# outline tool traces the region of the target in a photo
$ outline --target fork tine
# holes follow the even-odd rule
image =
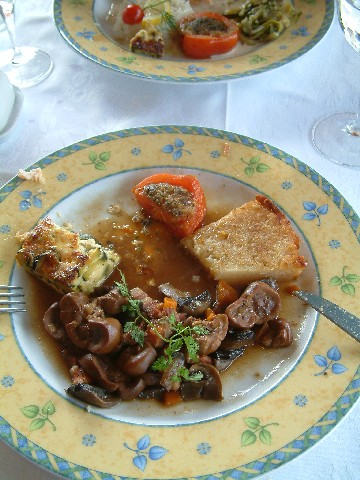
[[[0,314],[5,313],[23,312],[26,312],[26,309],[22,309],[15,307],[8,307],[6,308],[0,307]]]
[[[7,297],[5,298],[12,297],[24,297],[24,294],[18,293],[0,293],[0,298],[2,298]]]
[[[22,287],[21,286],[9,285],[0,285],[0,289],[22,289]]]
[[[22,287],[14,285],[0,285],[0,290],[2,290],[0,293],[0,314],[5,313],[26,312],[26,309],[21,306],[26,304],[23,299],[15,300],[14,297],[22,297],[26,296],[23,293],[10,291],[13,290],[22,290]],[[4,307],[1,305],[5,305]]]
[[[22,300],[0,300],[0,305],[18,304],[25,304],[26,302]]]

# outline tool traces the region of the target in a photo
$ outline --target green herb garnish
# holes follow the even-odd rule
[[[177,320],[173,311],[167,318],[174,332],[169,338],[163,337],[151,321],[144,316],[141,312],[140,306],[141,302],[132,298],[124,276],[120,271],[121,282],[114,282],[123,297],[127,298],[127,302],[122,308],[133,320],[126,322],[124,328],[124,332],[130,334],[134,341],[143,346],[145,338],[145,331],[136,323],[140,320],[150,325],[153,330],[164,342],[168,344],[164,351],[164,355],[157,358],[151,368],[157,371],[164,371],[171,365],[174,359],[174,355],[184,347],[186,348],[189,359],[194,362],[198,361],[198,356],[199,344],[193,335],[205,335],[209,334],[209,330],[201,325],[185,326]],[[203,376],[201,372],[191,374],[187,368],[182,365],[173,376],[173,381],[181,381],[181,379],[188,381],[199,381]]]
[[[168,2],[171,4],[171,0],[159,0],[159,1],[152,3],[148,5],[143,8],[144,11],[150,9],[152,9],[161,15],[161,24],[166,24],[169,29],[177,29],[178,25],[176,21],[174,16],[169,12],[155,8],[156,7],[165,3]]]
[[[119,290],[121,295],[127,299],[127,303],[122,306],[122,310],[127,313],[129,317],[134,319],[125,323],[124,328],[124,333],[129,333],[133,340],[142,346],[144,345],[145,336],[145,332],[141,329],[137,323],[140,320],[148,321],[142,314],[140,308],[140,301],[133,299],[128,288],[125,278],[122,272],[120,270],[121,282],[115,282],[115,284]]]
[[[180,322],[177,321],[173,313],[167,318],[175,332],[169,339],[165,339],[168,345],[164,350],[164,355],[157,358],[157,360],[152,364],[152,369],[158,371],[164,371],[171,365],[174,359],[174,355],[181,350],[184,345],[188,353],[189,359],[195,362],[198,361],[198,356],[199,344],[192,334],[205,335],[209,333],[208,329],[199,325],[193,326],[185,326]],[[181,379],[189,381],[199,381],[203,376],[201,372],[191,374],[186,367],[182,366],[177,371],[172,378],[175,381],[181,381]]]

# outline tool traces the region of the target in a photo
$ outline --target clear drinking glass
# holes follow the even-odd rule
[[[313,143],[323,156],[328,159],[339,164],[354,167],[360,167],[360,101],[357,113],[340,113],[332,114],[321,119],[317,122],[313,128],[312,135]],[[360,54],[360,0],[337,0],[339,22],[344,32],[347,42]]]
[[[7,75],[12,84],[20,88],[32,86],[47,78],[53,68],[53,63],[48,54],[34,47],[24,46],[18,47],[15,38],[15,0],[0,0],[0,14],[3,19],[8,33],[12,49],[9,51],[0,52],[0,67]],[[4,64],[1,63],[1,57],[11,60]]]

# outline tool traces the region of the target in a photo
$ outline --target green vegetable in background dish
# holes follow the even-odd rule
[[[276,39],[290,24],[297,21],[301,14],[301,12],[295,9],[292,3],[288,0],[249,0],[240,3],[236,2],[224,12],[224,15],[235,20],[238,24],[240,31],[240,40],[247,44],[266,43]]]

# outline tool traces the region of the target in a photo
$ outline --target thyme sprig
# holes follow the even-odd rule
[[[127,313],[132,320],[125,323],[124,328],[124,332],[130,334],[134,341],[143,346],[145,339],[145,331],[136,323],[140,320],[151,326],[152,330],[167,344],[162,356],[158,357],[152,365],[152,369],[158,371],[164,371],[172,364],[175,354],[185,347],[190,360],[194,362],[198,361],[199,342],[192,335],[204,335],[209,334],[209,330],[205,327],[200,325],[184,325],[176,319],[174,312],[171,312],[167,318],[174,332],[169,338],[165,338],[156,328],[153,323],[142,314],[141,309],[141,301],[133,299],[129,290],[123,273],[120,270],[121,282],[114,282],[121,294],[127,299],[127,303],[122,307],[123,311]],[[172,378],[173,381],[181,381],[181,379],[189,381],[199,381],[203,376],[201,372],[192,373],[184,366],[180,366]]]

